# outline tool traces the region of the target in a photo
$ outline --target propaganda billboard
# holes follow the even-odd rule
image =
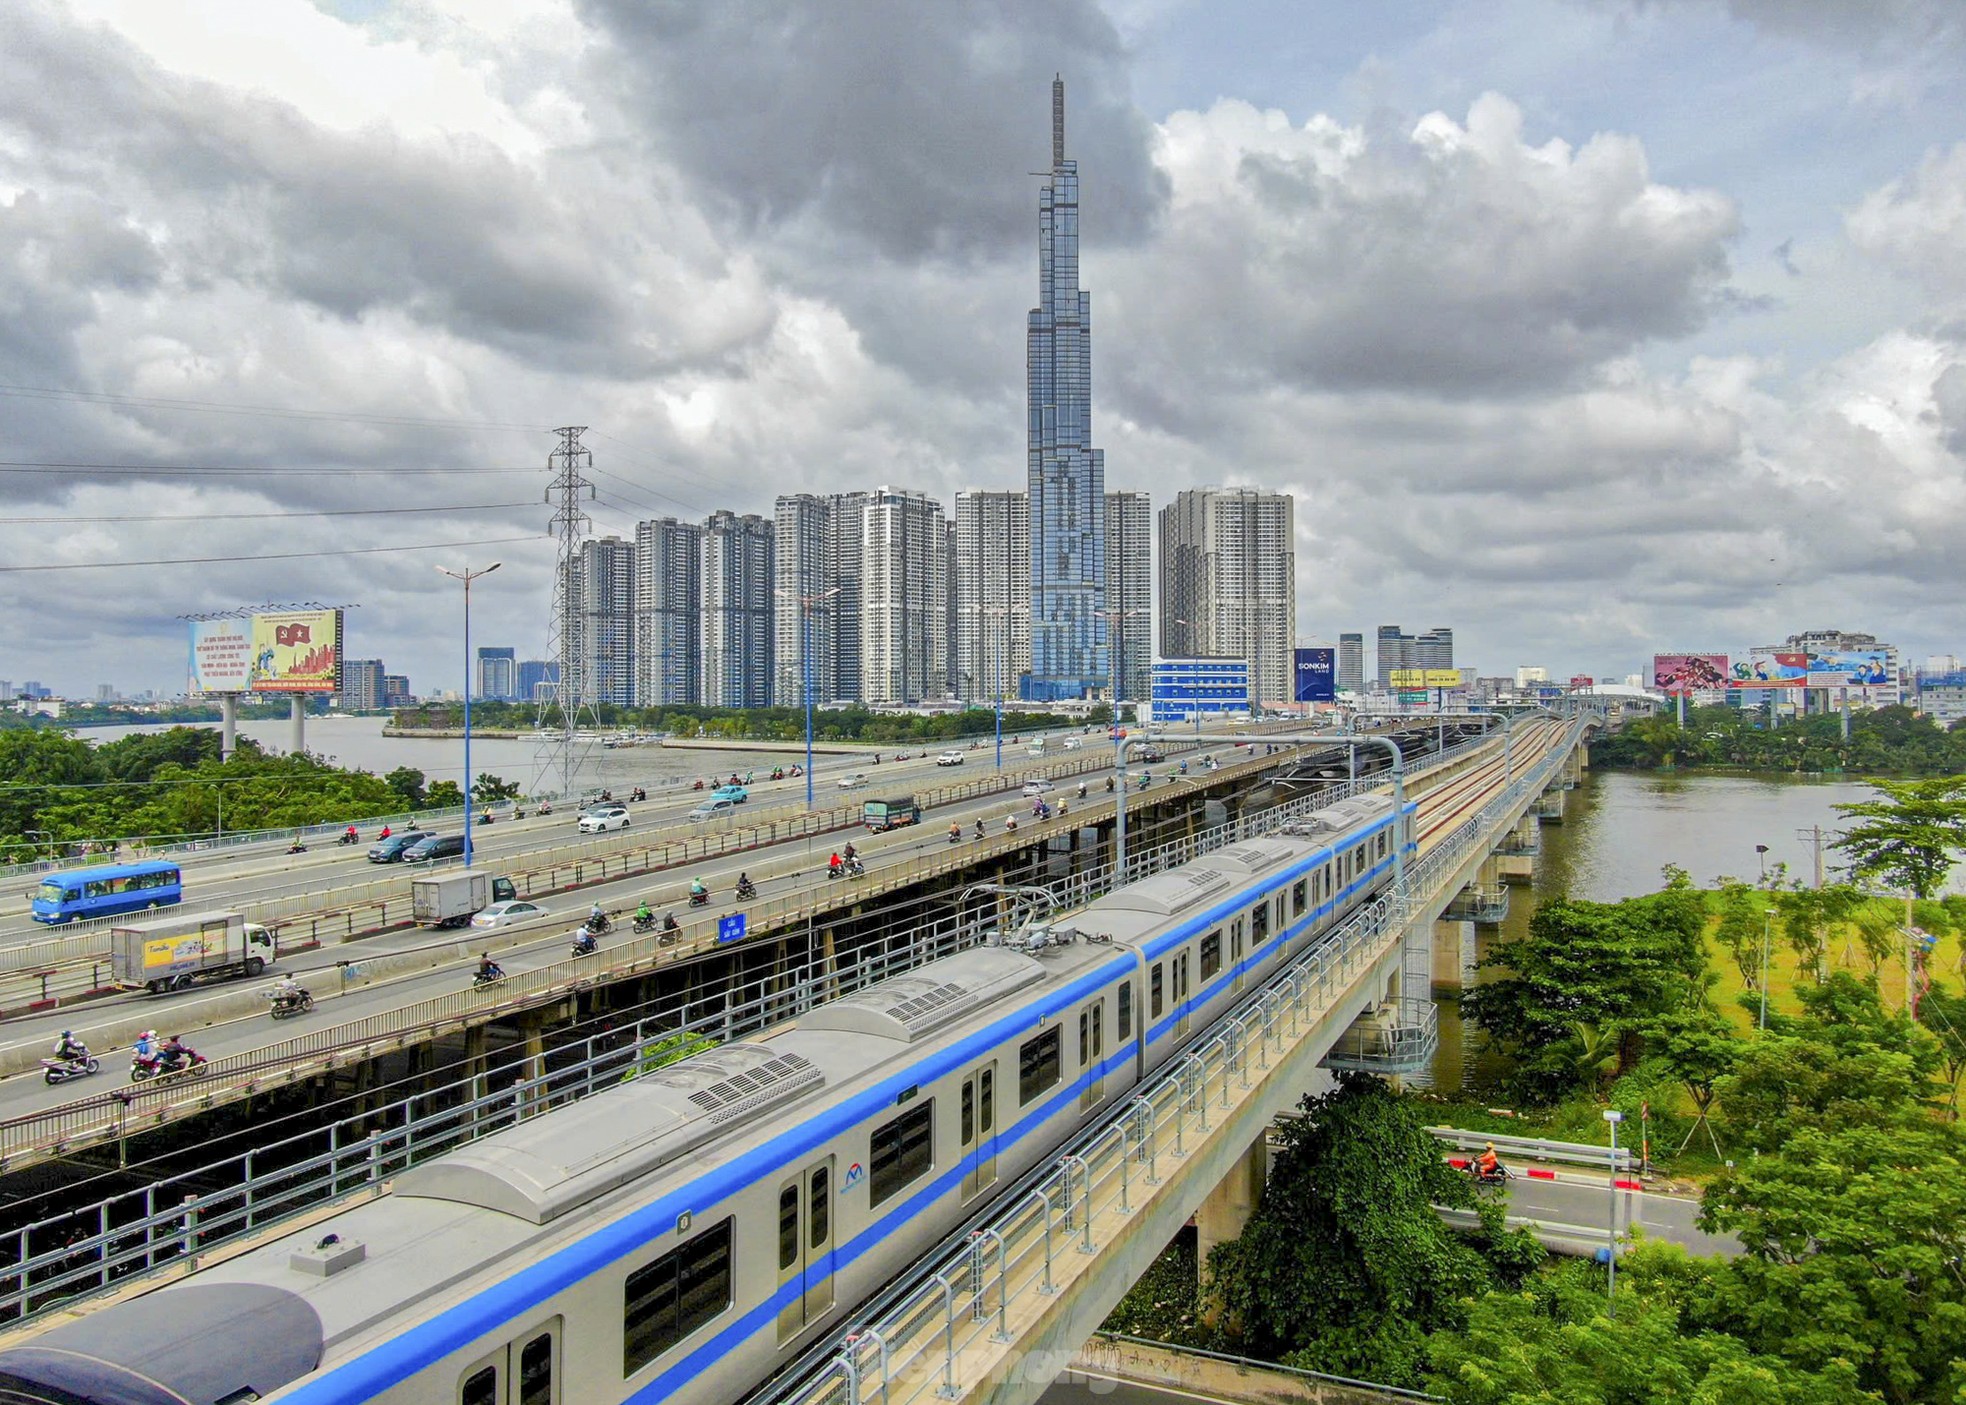
[[[1410,689],[1459,688],[1462,682],[1459,669],[1394,669],[1389,672],[1389,685],[1395,689]]]
[[[188,694],[240,693],[247,690],[253,656],[251,621],[242,619],[192,621],[190,626]]]
[[[1670,695],[1725,688],[1729,684],[1730,668],[1728,656],[1724,654],[1655,654],[1653,664],[1653,686]]]
[[[1807,687],[1870,687],[1892,685],[1897,681],[1891,668],[1889,650],[1813,651],[1807,657]]]
[[[1743,689],[1800,688],[1807,686],[1808,656],[1801,652],[1778,652],[1758,651],[1745,660],[1737,660],[1732,664],[1730,686]]]
[[[302,610],[254,615],[251,620],[252,648],[249,690],[259,693],[331,693],[341,690],[341,611],[332,610]]]
[[[1335,701],[1335,650],[1328,647],[1296,648],[1294,652],[1295,674],[1293,696],[1296,703]]]
[[[1568,681],[1568,687],[1574,691],[1588,689],[1595,687],[1594,677],[1587,675],[1572,675]]]

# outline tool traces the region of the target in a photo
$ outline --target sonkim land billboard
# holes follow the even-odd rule
[[[192,622],[190,644],[190,692],[329,693],[340,691],[342,612],[329,609],[270,612],[241,619]]]
[[[1727,654],[1698,654],[1655,654],[1653,664],[1653,682],[1655,687],[1668,694],[1680,694],[1728,687],[1730,666]]]
[[[1293,697],[1296,702],[1329,702],[1335,700],[1335,650],[1328,647],[1301,647],[1294,650],[1294,682]]]

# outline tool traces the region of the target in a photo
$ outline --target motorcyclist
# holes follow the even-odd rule
[[[584,926],[576,931],[573,946],[575,951],[580,954],[586,954],[595,951],[598,946],[597,938],[594,929],[588,926]]]
[[[1015,832],[1017,828],[1017,821],[1014,815],[1006,816],[1005,823],[1005,828],[1006,832]]]
[[[273,996],[276,1004],[283,1005],[298,1004],[302,989],[294,977],[288,975],[277,979],[273,987]]]
[[[840,853],[836,851],[830,856],[828,864],[829,877],[838,877],[842,871],[843,863]]]
[[[708,899],[708,889],[700,878],[693,878],[690,883],[689,894],[692,902],[698,902]]]
[[[645,926],[653,921],[653,913],[647,902],[644,900],[639,903],[634,916],[635,923],[639,926]]]
[[[961,835],[961,827],[959,822],[952,822],[949,829],[949,837],[951,842],[959,841]]]
[[[980,840],[985,836],[986,830],[984,818],[978,817],[975,822],[974,827],[974,833],[976,838]]]
[[[189,1062],[196,1052],[174,1033],[157,1048],[157,1059],[163,1069],[168,1070],[182,1063]]]
[[[149,1061],[156,1059],[156,1031],[146,1030],[139,1034],[133,1045],[133,1055],[140,1060]]]
[[[674,932],[680,930],[680,925],[672,913],[666,913],[662,920],[661,931],[666,932]]]
[[[392,832],[391,827],[385,824],[381,830],[378,837],[379,841],[388,840],[391,836]]]
[[[736,885],[736,892],[741,897],[747,897],[755,894],[755,887],[746,873],[740,872]]]
[[[1475,1167],[1480,1178],[1484,1180],[1500,1179],[1502,1172],[1501,1165],[1493,1143],[1486,1143],[1485,1148],[1475,1161]]]
[[[590,930],[598,933],[605,930],[607,922],[606,914],[597,899],[592,903],[585,926]]]
[[[503,976],[502,968],[490,957],[489,952],[483,952],[481,956],[477,972],[477,979],[484,981],[496,980]]]
[[[345,842],[352,844],[358,842],[359,837],[356,825],[352,823],[347,826],[344,835]]]
[[[63,1030],[54,1050],[54,1059],[66,1063],[78,1063],[89,1057],[89,1052],[85,1044],[74,1037],[70,1031]]]
[[[1076,787],[1076,796],[1082,800],[1086,798],[1088,791],[1087,785],[1085,781],[1081,780]]]
[[[287,853],[291,855],[295,854],[299,854],[307,852],[306,846],[297,835],[290,845]]]

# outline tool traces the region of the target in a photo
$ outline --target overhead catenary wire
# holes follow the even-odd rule
[[[419,466],[331,467],[294,465],[274,467],[259,467],[247,465],[168,465],[51,461],[0,461],[0,472],[13,473],[79,472],[164,476],[209,474],[242,477],[303,475],[313,477],[324,476],[381,475],[391,476],[468,473],[473,474],[537,474],[537,467],[488,467],[471,464],[451,466]]]
[[[9,516],[8,521],[15,524],[55,525],[90,525],[101,523],[207,522],[218,525],[240,520],[359,516],[426,513],[476,512],[500,510],[528,509],[536,505],[530,502],[444,505],[439,506],[308,510],[261,512],[226,512],[221,520],[208,513],[104,515],[92,513],[82,519],[72,516]]]
[[[81,404],[121,405],[142,408],[276,418],[374,424],[400,427],[476,430],[535,433],[551,432],[552,425],[453,418],[374,414],[336,410],[314,410],[185,398],[131,395],[66,388],[0,383],[0,396]]]

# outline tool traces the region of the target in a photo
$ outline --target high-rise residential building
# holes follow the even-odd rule
[[[383,680],[383,693],[382,706],[386,708],[408,707],[414,702],[408,675],[385,674]]]
[[[642,706],[689,705],[701,702],[702,602],[700,585],[702,566],[702,527],[672,517],[638,522],[636,532],[634,615],[635,700]]]
[[[635,545],[614,535],[582,542],[573,563],[573,579],[569,593],[577,646],[575,653],[581,671],[579,695],[583,703],[625,705],[634,704],[633,612],[635,571]]]
[[[1027,498],[1022,491],[970,491],[956,495],[956,696],[966,702],[988,702],[1000,696],[1017,697],[1019,680],[1030,668],[1030,592],[1032,579]]]
[[[1435,627],[1414,637],[1410,651],[1411,667],[1429,670],[1454,669],[1453,648],[1453,630],[1448,627]]]
[[[1091,338],[1089,293],[1079,287],[1079,194],[1076,162],[1065,157],[1063,82],[1057,79],[1052,94],[1052,170],[1040,197],[1040,304],[1029,312],[1027,342],[1031,661],[1019,695],[1037,702],[1089,697],[1110,687],[1104,608],[1104,453],[1091,447],[1090,380]]]
[[[870,704],[911,704],[944,695],[947,675],[945,521],[941,503],[926,495],[883,487],[871,495],[863,513],[862,575],[864,589],[860,675],[864,701]]]
[[[757,708],[770,706],[773,671],[773,521],[761,516],[718,510],[703,525],[700,578],[702,607],[701,660],[701,701],[710,707]]]
[[[803,653],[809,636],[812,650],[810,680],[815,703],[862,699],[861,665],[863,605],[861,555],[867,493],[821,494],[782,495],[775,503],[774,608],[775,663],[771,694],[777,706],[800,706],[808,677]]]
[[[559,665],[557,661],[537,660],[526,660],[518,663],[516,674],[516,696],[521,702],[533,703],[551,700],[557,693],[559,677]]]
[[[1339,692],[1362,693],[1365,689],[1365,678],[1363,660],[1363,643],[1364,637],[1362,633],[1340,633],[1338,641],[1335,686]]]
[[[1148,697],[1152,656],[1153,619],[1151,613],[1153,525],[1149,493],[1119,490],[1105,494],[1105,618],[1117,701],[1141,701]]]
[[[1379,691],[1388,691],[1391,687],[1391,676],[1394,671],[1412,667],[1411,648],[1411,636],[1405,635],[1398,624],[1379,625],[1376,635],[1376,683]]]
[[[0,679],[0,701],[13,701],[17,694],[15,684],[10,680]]]
[[[510,647],[481,647],[476,650],[476,673],[475,686],[478,698],[496,701],[508,701],[517,697],[516,650]]]
[[[945,603],[944,620],[945,658],[944,693],[951,698],[960,697],[961,685],[958,663],[959,588],[956,548],[956,530],[953,518],[944,518],[944,561]]]
[[[341,705],[343,710],[351,712],[378,711],[388,706],[383,660],[350,660],[345,663],[342,676]]]
[[[1257,702],[1292,698],[1295,628],[1294,507],[1292,497],[1248,488],[1183,490],[1161,514],[1161,655],[1247,659],[1252,695]]]

